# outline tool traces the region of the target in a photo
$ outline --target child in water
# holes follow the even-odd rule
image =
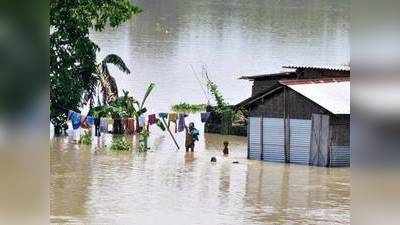
[[[196,141],[200,140],[198,138],[199,133],[197,129],[194,127],[194,123],[192,121],[190,124],[189,122],[189,127],[185,126],[186,134],[186,138],[185,143],[186,151],[189,151],[189,149],[192,151],[194,151],[195,141]]]
[[[225,156],[229,154],[229,149],[228,148],[229,142],[228,141],[224,141],[223,144],[224,146],[223,153]]]

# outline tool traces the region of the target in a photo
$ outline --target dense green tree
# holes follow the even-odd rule
[[[90,30],[102,31],[107,26],[116,27],[141,11],[140,9],[132,4],[130,0],[50,0],[50,120],[54,126],[56,135],[60,134],[66,126],[66,109],[78,110],[84,101],[84,96],[93,92],[97,82],[96,75],[97,66],[96,61],[96,54],[99,48],[95,43],[90,40],[89,35]]]

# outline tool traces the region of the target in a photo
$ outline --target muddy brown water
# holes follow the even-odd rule
[[[228,224],[350,224],[350,168],[323,168],[246,160],[247,139],[243,137],[201,133],[195,152],[186,152],[182,149],[178,151],[167,133],[163,133],[153,126],[150,141],[151,150],[144,153],[134,150],[130,152],[114,152],[108,149],[111,142],[111,134],[106,134],[99,138],[94,138],[92,146],[80,146],[72,142],[71,138],[53,138],[51,142],[51,224],[108,224],[119,225],[136,224],[140,225],[155,224],[199,224],[203,225]],[[223,156],[222,152],[224,140],[229,141],[230,153],[228,157]],[[179,144],[184,144],[184,134],[179,132],[176,136]],[[209,162],[212,155],[218,159],[216,163]],[[129,137],[135,145],[137,137]]]
[[[168,111],[171,105],[179,102],[206,103],[209,96],[205,96],[194,74],[200,75],[204,64],[209,76],[220,88],[226,100],[233,105],[249,97],[251,90],[251,82],[236,79],[241,76],[280,72],[283,65],[306,65],[323,66],[347,64],[350,62],[350,45],[349,41],[350,19],[350,0],[245,0],[219,1],[209,0],[137,0],[137,4],[145,11],[117,29],[108,29],[100,33],[92,33],[91,38],[102,48],[98,55],[100,61],[106,54],[115,53],[121,56],[133,73],[129,75],[123,74],[114,67],[110,66],[111,73],[115,76],[120,90],[124,89],[140,98],[144,95],[146,85],[150,82],[156,83],[156,90],[149,99],[148,103],[153,111]]]

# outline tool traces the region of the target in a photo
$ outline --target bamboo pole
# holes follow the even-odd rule
[[[161,117],[162,121],[163,121],[164,125],[168,131],[176,146],[179,151],[180,148],[175,138],[169,128],[169,126],[167,126],[166,122],[164,118],[165,117]]]

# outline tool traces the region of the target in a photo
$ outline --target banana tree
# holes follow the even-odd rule
[[[118,98],[118,88],[114,77],[109,72],[108,64],[112,64],[116,66],[119,70],[126,74],[131,74],[129,69],[124,62],[118,55],[114,54],[109,54],[97,65],[96,74],[93,75],[94,80],[90,82],[92,83],[91,87],[86,94],[84,98],[86,102],[90,102],[90,106],[93,106],[94,102],[94,97],[96,94],[96,90],[100,90],[102,94],[103,105],[107,105],[114,101]],[[100,103],[99,98],[99,93],[98,95],[97,95],[99,104]]]
[[[136,99],[129,95],[128,91],[123,90],[123,96],[117,98],[112,101],[107,105],[100,107],[101,110],[106,112],[110,115],[118,122],[114,123],[116,130],[121,131],[122,129],[122,124],[118,121],[122,118],[127,117],[132,117],[136,118],[136,124],[137,130],[139,126],[138,118],[148,111],[145,105],[146,101],[153,90],[156,84],[152,83],[147,87],[146,92],[141,102],[137,101]]]
[[[147,112],[147,108],[145,106],[146,101],[148,98],[150,94],[154,89],[155,88],[155,84],[154,83],[150,83],[146,90],[146,92],[141,102],[138,101],[132,97],[129,97],[129,92],[127,91],[122,91],[124,92],[124,96],[122,98],[122,103],[126,109],[126,111],[128,115],[136,118],[136,127],[138,132],[139,125],[138,118]]]

